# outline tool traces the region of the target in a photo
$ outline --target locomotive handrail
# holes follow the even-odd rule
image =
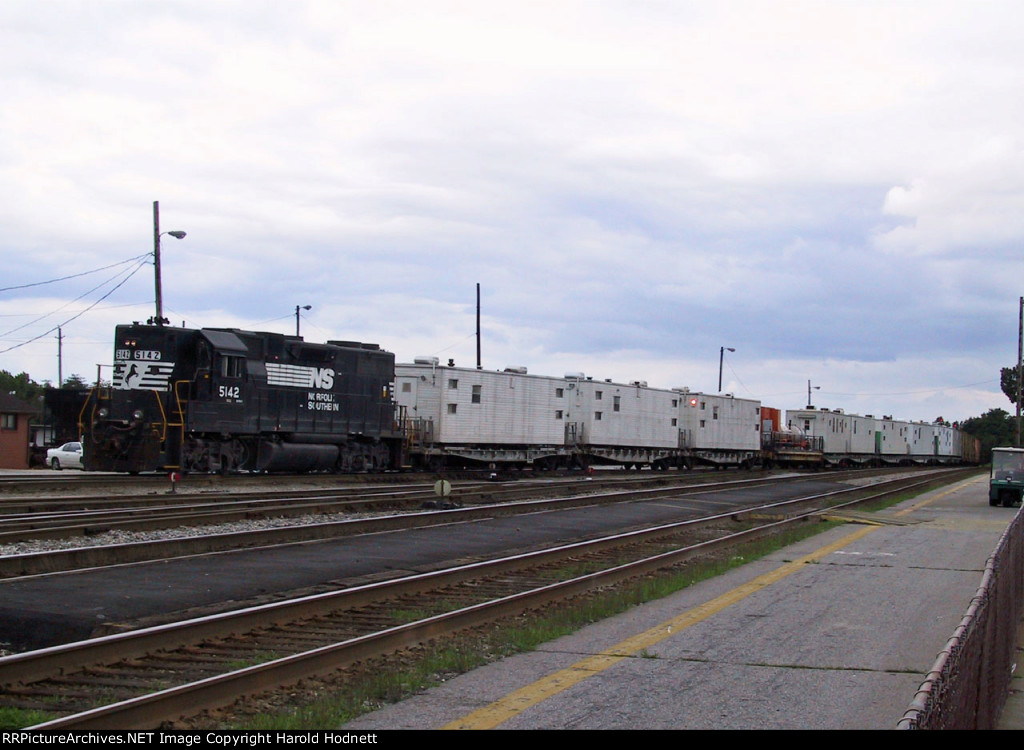
[[[148,393],[153,397],[157,404],[160,414],[160,418],[162,431],[160,439],[162,443],[166,438],[167,426],[168,420],[163,403],[155,389],[149,389]]]
[[[184,426],[184,407],[191,400],[187,397],[183,399],[179,391],[179,387],[183,385],[187,387],[190,385],[190,381],[186,380],[178,380],[174,382],[173,393],[175,404],[179,418],[179,422],[174,425],[177,426]]]

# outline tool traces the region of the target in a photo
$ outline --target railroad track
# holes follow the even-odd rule
[[[794,481],[792,475],[783,474],[708,483],[706,475],[683,475],[613,478],[595,482],[572,480],[499,484],[472,482],[457,486],[456,501],[439,510],[419,510],[436,499],[432,488],[405,485],[394,488],[344,488],[325,494],[303,489],[284,499],[281,492],[237,495],[167,506],[150,497],[138,498],[142,507],[118,505],[115,499],[102,497],[84,501],[89,505],[113,504],[107,509],[91,509],[75,503],[63,507],[64,500],[43,503],[33,511],[17,503],[0,504],[0,545],[28,540],[76,538],[77,542],[63,549],[0,555],[0,579],[256,547],[322,540],[369,533],[472,520],[476,518],[654,498],[688,492],[717,491]],[[190,526],[193,532],[155,540],[91,543],[99,533],[113,530],[140,531]],[[264,518],[292,518],[302,516],[324,520],[249,530],[194,532],[210,525]],[[869,477],[880,474],[876,471],[800,475],[799,479]],[[343,514],[369,513],[372,517],[352,518]]]
[[[967,472],[937,472],[926,478],[908,477],[716,515],[389,581],[16,655],[0,659],[0,704],[10,709],[44,710],[57,717],[32,729],[134,729],[155,727],[304,679],[529,609],[533,609],[621,581],[677,565],[807,521],[826,509],[847,508],[910,490],[957,480]]]

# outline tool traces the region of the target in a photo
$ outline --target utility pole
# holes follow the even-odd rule
[[[300,309],[311,310],[312,305],[308,305],[302,306],[296,305],[295,309],[296,327],[296,335],[297,339],[300,335]]]
[[[159,326],[163,324],[162,301],[161,266],[160,245],[159,214],[159,201],[153,201],[154,252],[155,286],[155,318],[154,323]]]
[[[63,383],[63,333],[58,325],[57,330],[57,387],[59,388]],[[1020,416],[1019,411],[1017,416]]]
[[[151,323],[161,327],[166,321],[163,316],[161,268],[160,238],[162,234],[168,234],[180,240],[186,236],[186,232],[178,230],[160,233],[159,224],[159,201],[153,201],[154,246],[155,292],[155,316]]]
[[[1018,353],[1016,402],[1016,428],[1015,447],[1021,447],[1021,408],[1022,386],[1021,381],[1024,358],[1024,296],[1021,296],[1019,304]]]
[[[480,304],[481,298],[480,285],[478,282],[476,285],[476,342],[476,369],[482,370],[481,353],[481,341],[480,318]]]
[[[726,347],[722,346],[724,347],[720,347],[720,362],[718,384],[718,392],[720,393],[722,390],[722,382],[724,359],[724,351],[727,350],[734,353],[737,349],[730,347]]]

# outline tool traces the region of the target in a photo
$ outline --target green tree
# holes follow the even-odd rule
[[[986,464],[991,458],[991,448],[999,446],[1013,446],[1016,434],[1016,417],[1001,409],[995,408],[978,417],[970,418],[961,423],[960,428],[965,432],[978,438],[981,444],[981,461]]]
[[[43,394],[44,386],[34,382],[25,372],[16,376],[5,370],[0,370],[0,392],[13,394],[24,401],[31,403],[36,403],[37,399]]]
[[[1016,409],[1017,399],[1017,385],[1018,381],[1016,364],[1015,366],[1001,368],[1001,374],[1000,381],[1001,389]]]
[[[64,383],[60,386],[64,389],[77,390],[88,390],[90,386],[79,374],[73,374],[64,379]]]

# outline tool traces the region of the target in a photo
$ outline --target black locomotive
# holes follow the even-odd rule
[[[135,323],[116,327],[113,386],[94,390],[81,413],[86,470],[140,472],[158,470],[189,472],[354,471],[396,468],[401,464],[402,436],[393,396],[394,355],[373,344],[337,341],[314,345],[297,336],[219,328],[188,329]]]

